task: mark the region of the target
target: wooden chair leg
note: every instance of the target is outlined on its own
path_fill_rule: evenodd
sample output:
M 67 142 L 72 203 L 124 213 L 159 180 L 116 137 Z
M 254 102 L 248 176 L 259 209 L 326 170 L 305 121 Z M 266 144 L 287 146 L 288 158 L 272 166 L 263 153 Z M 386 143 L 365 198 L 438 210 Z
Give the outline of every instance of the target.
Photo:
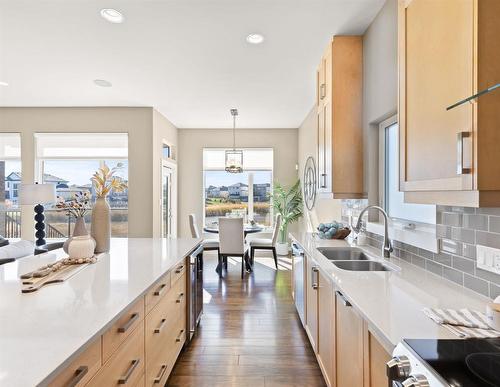
M 275 247 L 272 247 L 273 257 L 275 262 L 275 266 L 277 270 L 278 268 L 277 256 Z
M 251 255 L 250 260 L 253 267 L 254 263 L 255 248 L 253 247 L 250 248 L 251 252 Z
M 224 259 L 222 255 L 219 252 L 218 257 L 218 265 L 216 270 L 219 275 L 220 278 L 222 278 L 223 260 Z
M 241 273 L 241 277 L 242 279 L 244 278 L 245 262 L 245 254 L 242 255 Z

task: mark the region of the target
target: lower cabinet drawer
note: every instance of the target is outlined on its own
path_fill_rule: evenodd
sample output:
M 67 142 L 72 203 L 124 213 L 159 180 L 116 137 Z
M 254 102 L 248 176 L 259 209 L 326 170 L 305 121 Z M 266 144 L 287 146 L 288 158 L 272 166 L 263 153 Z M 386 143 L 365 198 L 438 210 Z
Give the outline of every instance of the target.
M 177 264 L 171 272 L 171 282 L 172 286 L 180 279 L 184 276 L 187 270 L 186 269 L 186 259 L 183 260 Z M 184 279 L 185 281 L 185 276 Z
M 144 353 L 144 324 L 142 320 L 139 325 L 103 366 L 99 372 L 93 378 L 88 385 L 98 387 L 109 387 L 123 385 L 134 386 L 138 384 L 143 377 L 145 360 Z
M 132 305 L 102 336 L 102 351 L 103 363 L 107 360 L 120 345 L 134 330 L 144 318 L 144 297 L 142 297 Z
M 101 366 L 101 338 L 99 337 L 64 370 L 48 385 L 51 387 L 74 386 L 72 387 L 83 386 L 94 376 Z
M 162 276 L 150 290 L 146 293 L 145 298 L 145 308 L 146 314 L 150 312 L 162 299 L 169 291 L 171 287 L 171 271 Z

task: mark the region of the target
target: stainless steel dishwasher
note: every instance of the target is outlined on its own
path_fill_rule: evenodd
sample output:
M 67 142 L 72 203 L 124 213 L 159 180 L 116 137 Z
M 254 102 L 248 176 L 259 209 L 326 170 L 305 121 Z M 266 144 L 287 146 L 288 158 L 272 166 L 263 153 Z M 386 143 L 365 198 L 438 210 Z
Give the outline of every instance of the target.
M 190 341 L 195 333 L 203 312 L 203 248 L 200 244 L 189 256 L 190 266 L 189 284 L 188 288 L 189 292 L 189 305 L 188 312 L 189 334 L 188 338 Z

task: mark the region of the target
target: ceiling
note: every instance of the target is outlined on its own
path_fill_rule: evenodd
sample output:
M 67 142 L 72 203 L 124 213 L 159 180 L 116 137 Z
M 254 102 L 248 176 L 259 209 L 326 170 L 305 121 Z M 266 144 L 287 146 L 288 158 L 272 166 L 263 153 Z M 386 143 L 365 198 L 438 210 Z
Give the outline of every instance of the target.
M 237 127 L 254 128 L 281 128 L 298 127 L 314 103 L 315 69 L 326 43 L 333 34 L 362 34 L 383 5 L 383 0 L 53 0 L 0 0 L 0 80 L 10 84 L 6 87 L 0 86 L 0 106 L 153 106 L 180 128 L 224 128 L 232 125 L 229 109 L 234 106 L 240 110 Z M 125 17 L 124 24 L 111 24 L 99 16 L 100 8 L 117 8 Z M 247 35 L 255 32 L 263 34 L 266 40 L 260 45 L 250 45 L 244 40 Z M 94 79 L 108 80 L 114 85 L 108 88 L 95 86 Z

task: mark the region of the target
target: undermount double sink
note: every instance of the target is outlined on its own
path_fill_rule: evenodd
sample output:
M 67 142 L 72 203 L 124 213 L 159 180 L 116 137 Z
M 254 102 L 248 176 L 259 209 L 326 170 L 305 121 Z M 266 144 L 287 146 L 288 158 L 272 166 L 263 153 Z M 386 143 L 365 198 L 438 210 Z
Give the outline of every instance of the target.
M 354 271 L 392 271 L 392 268 L 378 261 L 372 259 L 359 248 L 328 247 L 321 247 L 316 249 L 340 269 Z

